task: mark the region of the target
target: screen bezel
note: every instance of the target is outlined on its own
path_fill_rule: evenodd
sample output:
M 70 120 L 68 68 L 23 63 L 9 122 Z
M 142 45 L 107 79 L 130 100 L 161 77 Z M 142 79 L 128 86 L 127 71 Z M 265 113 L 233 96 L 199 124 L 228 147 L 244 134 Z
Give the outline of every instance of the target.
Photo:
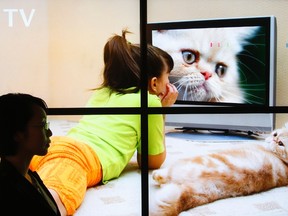
M 216 102 L 192 101 L 177 100 L 175 104 L 181 105 L 196 105 L 231 106 L 242 106 L 246 107 L 253 106 L 269 106 L 274 105 L 274 78 L 275 72 L 274 59 L 273 46 L 273 42 L 274 38 L 272 37 L 273 29 L 272 20 L 273 16 L 267 16 L 263 17 L 246 17 L 232 18 L 210 19 L 187 21 L 164 22 L 152 23 L 147 23 L 147 42 L 153 44 L 152 37 L 152 31 L 155 30 L 186 29 L 209 28 L 234 27 L 239 27 L 260 26 L 265 28 L 265 60 L 266 58 L 265 65 L 265 99 L 263 104 L 238 103 Z

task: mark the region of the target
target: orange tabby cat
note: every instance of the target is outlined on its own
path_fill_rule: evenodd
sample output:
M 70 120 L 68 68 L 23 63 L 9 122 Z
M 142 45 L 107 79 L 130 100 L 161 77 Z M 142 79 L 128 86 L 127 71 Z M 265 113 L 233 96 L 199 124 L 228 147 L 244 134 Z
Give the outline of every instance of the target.
M 150 204 L 150 216 L 175 216 L 185 210 L 221 199 L 231 197 L 247 195 L 271 189 L 271 188 L 288 185 L 288 127 L 286 127 L 273 131 L 270 136 L 266 138 L 266 141 L 261 144 L 253 143 L 238 147 L 231 147 L 231 149 L 202 156 L 192 157 L 194 158 L 181 159 L 169 167 L 153 171 L 152 177 L 160 186 L 155 196 L 155 202 Z

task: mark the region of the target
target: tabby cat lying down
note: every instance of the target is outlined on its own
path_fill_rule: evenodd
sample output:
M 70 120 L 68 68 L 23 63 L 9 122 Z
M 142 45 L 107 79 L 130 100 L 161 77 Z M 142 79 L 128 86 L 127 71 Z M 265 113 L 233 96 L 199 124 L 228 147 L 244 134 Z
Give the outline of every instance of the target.
M 253 143 L 223 151 L 216 153 L 179 160 L 169 167 L 152 171 L 152 177 L 160 186 L 155 196 L 155 202 L 150 203 L 149 216 L 175 216 L 185 210 L 221 199 L 231 197 L 247 195 L 271 189 L 272 188 L 288 185 L 288 125 L 271 133 L 262 144 Z

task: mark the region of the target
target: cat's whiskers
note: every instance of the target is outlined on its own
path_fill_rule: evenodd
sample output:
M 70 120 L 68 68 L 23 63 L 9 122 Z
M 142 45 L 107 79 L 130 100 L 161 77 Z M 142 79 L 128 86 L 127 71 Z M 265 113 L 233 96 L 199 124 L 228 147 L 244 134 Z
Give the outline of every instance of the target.
M 218 97 L 218 102 L 228 102 L 232 101 L 233 98 L 233 101 L 241 101 L 241 102 L 243 101 L 243 97 L 241 93 L 240 95 L 239 92 L 235 91 L 233 91 L 234 87 L 234 85 L 231 85 L 227 83 L 225 83 L 225 88 L 222 88 L 222 90 Z M 223 100 L 223 98 L 229 99 L 225 101 L 223 101 Z
M 192 81 L 190 79 L 186 79 L 182 78 L 173 83 L 176 87 L 178 91 L 178 92 L 182 92 L 183 95 L 181 99 L 184 100 L 198 101 L 200 100 L 192 93 L 196 93 L 199 90 L 201 85 L 197 86 L 196 85 L 192 85 L 188 82 Z
M 190 89 L 189 90 L 189 85 L 185 85 L 185 87 L 183 88 L 185 88 L 183 96 L 184 101 L 185 100 L 189 100 L 188 96 L 188 92 Z
M 177 82 L 171 83 L 176 86 L 178 92 L 183 92 L 182 88 L 184 88 L 184 92 L 183 97 L 184 100 L 187 100 L 187 91 L 188 85 L 185 85 L 186 82 L 182 79 L 178 79 L 180 80 L 175 81 Z
M 244 101 L 245 102 L 249 104 L 264 104 L 263 97 L 259 96 L 257 96 L 256 92 L 263 92 L 265 88 L 265 83 L 255 84 L 240 83 L 240 85 L 243 90 L 245 98 Z M 248 93 L 251 92 L 253 93 Z
M 221 99 L 221 94 L 216 94 L 216 92 L 214 91 L 209 91 L 210 93 L 209 97 L 211 102 L 212 100 L 216 102 L 221 102 L 222 98 Z M 213 85 L 214 84 L 210 84 L 210 87 L 211 85 L 213 89 Z M 214 89 L 218 89 L 216 88 L 214 88 Z
M 210 94 L 209 96 L 210 100 L 210 101 L 217 102 L 226 102 L 228 101 L 223 101 L 223 98 L 225 98 L 229 96 L 229 98 L 233 98 L 233 97 L 238 99 L 236 94 L 232 94 L 232 91 L 228 90 L 225 88 L 221 88 L 219 87 L 219 83 L 215 82 L 210 82 L 209 85 L 210 89 L 215 89 L 213 90 L 208 90 Z M 231 89 L 231 86 L 233 89 L 233 85 L 232 85 L 225 83 L 225 86 L 229 88 L 227 89 Z M 241 99 L 241 97 L 238 98 Z M 219 91 L 216 91 L 217 90 Z

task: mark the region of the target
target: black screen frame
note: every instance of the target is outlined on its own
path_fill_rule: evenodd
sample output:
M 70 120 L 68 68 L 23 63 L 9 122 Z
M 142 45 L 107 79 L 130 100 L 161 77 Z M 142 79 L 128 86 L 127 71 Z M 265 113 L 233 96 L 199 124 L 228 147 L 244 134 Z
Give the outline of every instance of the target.
M 263 93 L 264 97 L 263 99 L 263 103 L 259 104 L 245 103 L 210 102 L 200 101 L 191 101 L 177 100 L 175 104 L 178 105 L 196 105 L 231 106 L 240 106 L 246 107 L 257 106 L 268 107 L 275 104 L 274 98 L 275 98 L 275 87 L 276 68 L 271 70 L 271 64 L 275 65 L 276 53 L 272 53 L 271 49 L 272 49 L 271 45 L 275 39 L 276 35 L 271 35 L 272 16 L 264 16 L 262 17 L 243 17 L 227 18 L 209 19 L 199 20 L 181 21 L 165 22 L 147 23 L 147 27 L 146 32 L 147 36 L 147 43 L 153 44 L 152 33 L 153 30 L 187 29 L 208 28 L 236 27 L 240 27 L 259 26 L 264 27 L 265 34 L 264 38 L 265 42 L 265 79 L 264 77 L 265 85 L 265 89 Z

